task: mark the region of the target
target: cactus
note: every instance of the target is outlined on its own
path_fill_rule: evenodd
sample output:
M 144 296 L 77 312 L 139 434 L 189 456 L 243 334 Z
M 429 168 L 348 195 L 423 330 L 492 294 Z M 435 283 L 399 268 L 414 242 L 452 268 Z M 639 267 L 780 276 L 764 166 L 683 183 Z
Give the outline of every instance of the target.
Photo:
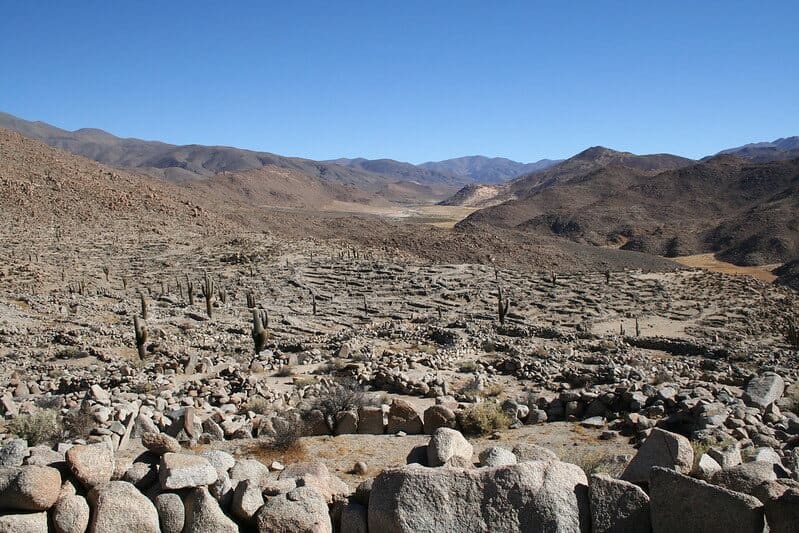
M 317 314 L 317 304 L 316 295 L 312 290 L 311 293 L 312 313 L 315 317 Z
M 123 287 L 123 291 L 127 291 L 127 283 L 128 285 L 127 277 L 123 277 L 122 279 Z
M 140 294 L 141 312 L 141 316 L 143 320 L 147 320 L 148 318 L 148 309 L 147 304 L 144 293 L 140 291 L 139 296 Z
M 218 292 L 218 297 L 221 303 L 224 305 L 227 303 L 227 293 L 225 289 L 221 288 Z
M 139 359 L 142 360 L 144 359 L 146 354 L 145 345 L 147 341 L 148 335 L 146 325 L 139 317 L 134 315 L 134 327 L 137 350 L 138 350 Z
M 610 270 L 606 270 L 605 273 L 606 284 L 608 285 L 610 284 L 611 276 L 611 272 Z
M 640 337 L 640 329 L 639 320 L 637 316 L 635 318 L 635 335 L 636 337 Z
M 206 301 L 206 310 L 208 318 L 212 318 L 212 307 L 213 297 L 215 290 L 215 284 L 211 277 L 206 272 L 204 276 L 203 295 Z
M 506 316 L 508 312 L 509 306 L 509 299 L 505 298 L 503 290 L 501 286 L 498 286 L 498 298 L 497 307 L 498 317 L 500 324 L 504 325 Z
M 252 338 L 253 338 L 255 354 L 258 355 L 265 347 L 268 336 L 268 332 L 264 325 L 265 322 L 268 326 L 268 316 L 266 310 L 253 309 L 252 313 L 253 315 L 253 321 Z
M 248 291 L 246 294 L 246 299 L 247 307 L 248 309 L 252 309 L 256 308 L 255 297 L 252 291 Z
M 619 333 L 620 336 L 623 337 L 626 335 L 625 328 L 624 330 L 623 322 L 620 322 Z
M 365 293 L 363 296 L 363 308 L 365 317 L 368 317 L 369 315 L 369 309 L 367 299 Z
M 789 319 L 787 324 L 785 336 L 788 343 L 792 348 L 799 350 L 799 329 L 797 329 L 797 325 L 794 319 Z
M 186 278 L 186 282 L 188 298 L 189 305 L 192 306 L 194 305 L 194 291 L 193 282 L 192 282 L 187 273 Z

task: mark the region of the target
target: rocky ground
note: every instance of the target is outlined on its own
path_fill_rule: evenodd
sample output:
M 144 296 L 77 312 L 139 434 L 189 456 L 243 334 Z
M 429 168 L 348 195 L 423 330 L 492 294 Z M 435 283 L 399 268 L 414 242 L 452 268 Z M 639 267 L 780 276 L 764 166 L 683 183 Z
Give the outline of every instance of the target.
M 790 487 L 799 466 L 799 399 L 796 339 L 789 334 L 798 296 L 789 288 L 750 278 L 690 269 L 673 271 L 541 272 L 486 265 L 429 263 L 398 249 L 205 230 L 204 234 L 127 231 L 123 221 L 112 231 L 88 235 L 68 230 L 45 235 L 7 227 L 0 249 L 0 349 L 3 419 L 0 482 L 0 529 L 80 531 L 120 531 L 134 518 L 144 531 L 264 530 L 420 531 L 434 529 L 434 517 L 449 530 L 468 530 L 469 523 L 491 530 L 611 530 L 601 524 L 620 490 L 651 513 L 636 521 L 662 531 L 672 518 L 654 503 L 672 488 L 742 510 L 740 520 L 755 524 Z M 424 486 L 445 500 L 456 494 L 483 495 L 500 477 L 506 481 L 495 504 L 472 516 L 469 497 L 449 511 L 412 499 Z M 570 486 L 576 500 L 553 504 L 551 494 Z M 447 468 L 407 470 L 406 462 Z M 497 518 L 512 508 L 526 519 Z M 592 473 L 591 494 L 579 495 Z M 387 494 L 409 494 L 392 503 Z M 540 476 L 558 481 L 540 485 Z

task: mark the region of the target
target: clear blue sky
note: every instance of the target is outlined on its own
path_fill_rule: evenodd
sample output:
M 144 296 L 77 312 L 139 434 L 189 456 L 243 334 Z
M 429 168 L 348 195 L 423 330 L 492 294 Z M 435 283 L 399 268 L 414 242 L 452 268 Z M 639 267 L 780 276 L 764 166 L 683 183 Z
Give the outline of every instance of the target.
M 98 127 L 118 135 L 183 143 L 222 144 L 318 159 L 359 156 L 420 162 L 474 154 L 503 156 L 523 161 L 569 156 L 591 145 L 601 145 L 638 153 L 669 152 L 696 158 L 738 144 L 799 134 L 799 2 L 671 1 L 586 2 L 392 1 L 247 2 L 169 1 L 0 1 L 0 110 L 67 128 Z

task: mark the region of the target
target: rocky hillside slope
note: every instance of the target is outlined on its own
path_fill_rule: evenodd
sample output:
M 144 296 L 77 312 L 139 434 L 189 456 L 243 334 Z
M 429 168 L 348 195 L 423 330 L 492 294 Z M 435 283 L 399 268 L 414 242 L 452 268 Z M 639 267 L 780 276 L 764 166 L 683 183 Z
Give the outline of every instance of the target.
M 459 205 L 475 207 L 486 207 L 517 199 L 523 199 L 549 187 L 579 178 L 599 169 L 610 167 L 627 168 L 646 175 L 677 168 L 690 164 L 692 160 L 668 154 L 639 155 L 611 150 L 603 147 L 593 147 L 546 169 L 521 176 L 503 185 L 490 188 L 480 186 L 469 189 L 464 188 L 451 198 L 441 203 L 445 205 Z M 500 225 L 511 226 L 519 223 L 499 221 Z
M 799 160 L 757 163 L 730 156 L 720 156 L 707 161 L 659 172 L 645 166 L 613 163 L 599 167 L 575 164 L 573 174 L 534 178 L 518 188 L 521 192 L 517 198 L 476 212 L 458 225 L 462 230 L 484 225 L 509 227 L 542 235 L 554 235 L 599 246 L 613 245 L 668 257 L 715 251 L 722 259 L 739 264 L 765 264 L 784 261 L 799 255 Z
M 5 223 L 12 221 L 23 223 L 26 228 L 44 224 L 67 227 L 76 224 L 93 225 L 130 220 L 132 224 L 145 223 L 156 226 L 167 223 L 183 226 L 193 226 L 219 222 L 219 218 L 209 214 L 200 204 L 177 188 L 156 179 L 105 166 L 51 147 L 13 132 L 0 128 L 0 209 Z

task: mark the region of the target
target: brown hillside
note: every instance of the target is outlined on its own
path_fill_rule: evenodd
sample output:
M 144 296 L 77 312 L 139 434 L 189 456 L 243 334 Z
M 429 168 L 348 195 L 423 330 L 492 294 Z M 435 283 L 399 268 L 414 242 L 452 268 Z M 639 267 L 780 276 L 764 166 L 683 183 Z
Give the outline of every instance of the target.
M 485 224 L 514 228 L 539 234 L 561 236 L 575 241 L 598 245 L 617 245 L 627 249 L 672 257 L 707 252 L 716 252 L 725 260 L 739 264 L 760 264 L 784 261 L 799 254 L 799 160 L 757 164 L 731 156 L 720 156 L 708 161 L 653 175 L 646 170 L 612 165 L 530 192 L 528 196 L 475 212 L 461 224 L 462 229 Z

